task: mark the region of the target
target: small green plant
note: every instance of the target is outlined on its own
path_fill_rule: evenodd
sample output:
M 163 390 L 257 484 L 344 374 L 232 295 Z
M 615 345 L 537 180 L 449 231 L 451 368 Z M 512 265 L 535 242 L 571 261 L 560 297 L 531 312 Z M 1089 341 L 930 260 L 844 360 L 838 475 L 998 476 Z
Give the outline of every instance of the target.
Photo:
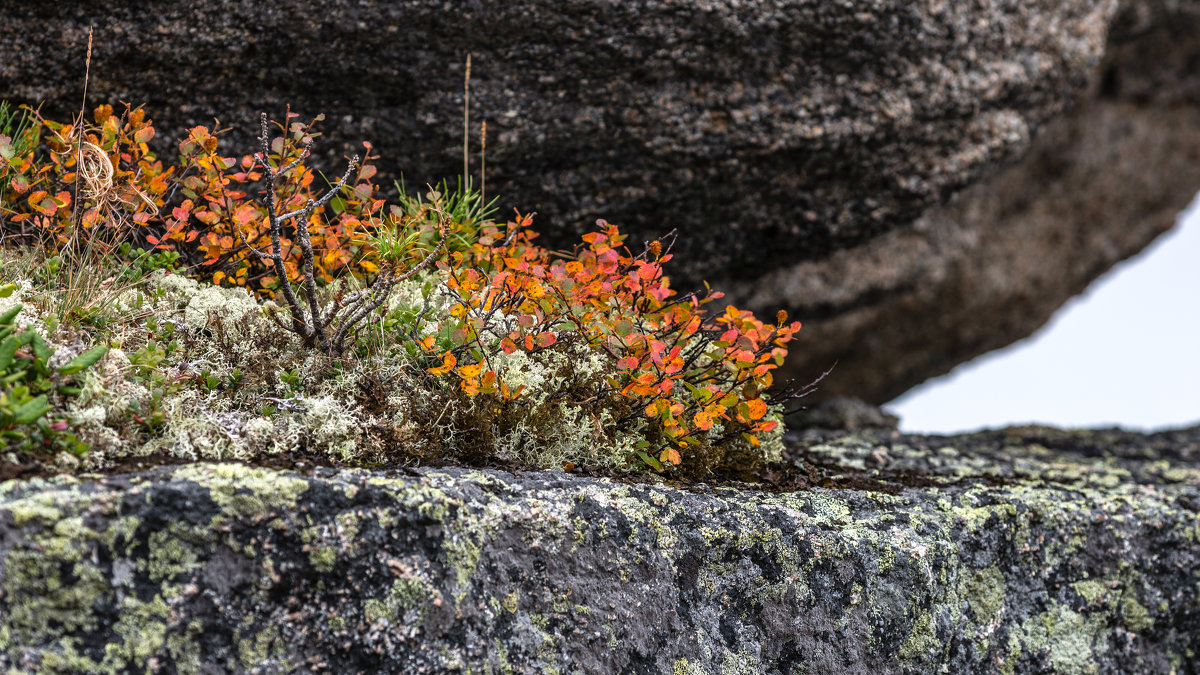
M 180 255 L 177 251 L 135 248 L 128 242 L 121 242 L 117 248 L 117 256 L 124 264 L 124 268 L 119 276 L 120 280 L 130 284 L 140 281 L 153 272 L 160 270 L 177 270 L 180 266 Z
M 292 393 L 301 393 L 303 390 L 303 381 L 298 369 L 292 369 L 279 372 L 279 379 L 291 389 Z
M 22 308 L 19 304 L 0 315 L 0 433 L 8 450 L 54 452 L 65 450 L 81 455 L 87 448 L 70 431 L 69 425 L 65 420 L 52 417 L 51 397 L 75 396 L 81 392 L 71 381 L 71 377 L 89 368 L 99 361 L 107 351 L 107 345 L 96 346 L 53 370 L 48 364 L 53 352 L 41 335 L 31 328 L 18 333 L 15 320 Z M 0 289 L 0 297 L 10 295 L 14 289 L 12 284 Z
M 410 195 L 402 180 L 393 184 L 399 196 L 398 203 L 390 208 L 391 215 L 407 221 L 409 229 L 419 235 L 414 245 L 427 251 L 434 247 L 439 230 L 439 220 L 444 217 L 454 225 L 447 242 L 448 253 L 469 251 L 479 238 L 484 227 L 491 223 L 497 212 L 496 205 L 498 197 L 486 202 L 481 192 L 473 189 L 469 178 L 465 180 L 460 177 L 452 191 L 449 187 L 448 182 L 444 180 L 435 186 L 431 186 L 425 194 Z

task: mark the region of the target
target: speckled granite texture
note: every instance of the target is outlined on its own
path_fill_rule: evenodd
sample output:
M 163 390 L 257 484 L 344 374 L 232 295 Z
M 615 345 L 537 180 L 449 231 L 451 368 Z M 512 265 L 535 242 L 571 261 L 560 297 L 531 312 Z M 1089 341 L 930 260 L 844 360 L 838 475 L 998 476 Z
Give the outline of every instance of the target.
M 838 366 L 822 384 L 818 397 L 853 395 L 879 404 L 986 351 L 1001 348 L 1034 333 L 1069 299 L 1118 262 L 1134 255 L 1175 224 L 1179 212 L 1196 196 L 1200 180 L 1200 2 L 1125 1 L 1110 30 L 1108 48 L 1086 94 L 1067 114 L 1044 125 L 1024 159 L 960 193 L 953 201 L 864 244 L 748 280 L 723 285 L 724 290 L 757 311 L 770 313 L 781 307 L 805 321 L 782 375 L 810 379 L 836 362 Z
M 345 471 L 300 476 L 229 464 L 186 466 L 92 480 L 40 480 L 0 484 L 0 664 L 14 672 L 150 672 L 881 673 L 1196 673 L 1200 612 L 1200 491 L 1200 429 L 1159 435 L 1015 429 L 983 435 L 942 438 L 901 436 L 888 432 L 808 432 L 796 440 L 807 461 L 841 467 L 871 489 L 825 488 L 774 494 L 745 489 L 626 484 L 563 474 L 436 469 L 397 474 Z
M 92 100 L 145 102 L 167 137 L 216 117 L 232 128 L 230 152 L 252 150 L 258 110 L 328 114 L 327 138 L 350 145 L 366 138 L 416 186 L 461 172 L 463 67 L 467 51 L 473 52 L 472 120 L 488 120 L 488 186 L 508 204 L 538 212 L 543 229 L 583 231 L 599 216 L 646 234 L 682 229 L 681 275 L 717 280 L 823 255 L 908 222 L 990 168 L 1022 155 L 1037 127 L 1060 111 L 1083 86 L 1104 51 L 1106 33 L 1117 6 L 1114 0 L 1037 0 L 1026 2 L 731 0 L 380 1 L 290 0 L 270 3 L 224 0 L 156 4 L 68 0 L 51 3 L 8 3 L 0 33 L 0 96 L 47 103 L 46 111 L 69 113 L 78 108 L 88 24 L 98 31 L 90 88 Z

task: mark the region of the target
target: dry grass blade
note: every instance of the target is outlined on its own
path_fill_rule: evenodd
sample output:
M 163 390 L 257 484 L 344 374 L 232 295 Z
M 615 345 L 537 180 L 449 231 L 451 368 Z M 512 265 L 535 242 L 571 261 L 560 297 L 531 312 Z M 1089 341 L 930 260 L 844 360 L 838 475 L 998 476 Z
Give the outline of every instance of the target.
M 114 167 L 107 154 L 98 146 L 88 141 L 81 140 L 80 145 L 78 174 L 80 182 L 79 195 L 82 199 L 98 205 L 112 201 L 114 196 Z

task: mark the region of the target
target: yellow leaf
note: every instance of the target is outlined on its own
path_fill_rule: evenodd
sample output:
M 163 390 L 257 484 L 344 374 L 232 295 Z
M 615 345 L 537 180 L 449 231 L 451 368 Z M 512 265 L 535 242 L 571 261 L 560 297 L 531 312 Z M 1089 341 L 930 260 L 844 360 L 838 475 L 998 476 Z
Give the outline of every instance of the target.
M 449 372 L 456 364 L 456 357 L 450 353 L 446 353 L 443 357 L 443 365 L 428 369 L 428 373 L 435 375 L 441 375 Z

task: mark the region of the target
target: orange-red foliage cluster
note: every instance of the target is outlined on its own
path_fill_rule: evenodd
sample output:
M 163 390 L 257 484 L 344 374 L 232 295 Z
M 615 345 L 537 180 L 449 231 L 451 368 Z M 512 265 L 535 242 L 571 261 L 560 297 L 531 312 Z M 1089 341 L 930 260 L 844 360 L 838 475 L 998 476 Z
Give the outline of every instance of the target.
M 453 302 L 438 334 L 451 336 L 440 344 L 435 334 L 419 339 L 418 346 L 429 361 L 428 373 L 454 379 L 466 396 L 493 395 L 509 401 L 520 396 L 490 363 L 500 353 L 549 351 L 567 334 L 579 337 L 613 363 L 610 394 L 635 401 L 641 413 L 658 425 L 663 444 L 638 452 L 648 465 L 682 464 L 682 452 L 719 424 L 726 439 L 738 436 L 757 446 L 761 434 L 776 428 L 763 395 L 799 326 L 780 311 L 775 325 L 763 323 L 748 312 L 729 307 L 715 319 L 706 316 L 704 306 L 720 293 L 676 295 L 661 267 L 672 257 L 661 241 L 650 242 L 638 256 L 629 252 L 617 227 L 601 221 L 573 253 L 557 253 L 536 245 L 529 216 L 520 216 L 504 230 L 489 223 L 469 249 L 455 251 L 437 264 Z M 198 277 L 268 293 L 280 283 L 248 247 L 272 253 L 268 215 L 252 157 L 221 157 L 213 130 L 196 126 L 180 144 L 179 164 L 166 167 L 146 146 L 154 131 L 140 108 L 116 116 L 110 106 L 100 106 L 94 113 L 95 124 L 82 129 L 39 119 L 32 133 L 44 133 L 45 148 L 14 152 L 15 140 L 0 136 L 0 186 L 8 185 L 0 200 L 0 224 L 6 232 L 53 247 L 65 246 L 79 229 L 125 228 L 124 236 L 179 251 Z M 378 198 L 368 156 L 338 199 L 314 211 L 306 224 L 315 253 L 314 280 L 328 283 L 341 274 L 371 274 L 379 270 L 363 237 L 375 228 L 409 225 L 421 219 Z M 315 134 L 312 125 L 288 121 L 283 137 L 274 140 L 269 161 L 281 169 L 277 209 L 294 211 L 329 187 L 305 163 L 302 150 Z M 290 283 L 303 282 L 299 248 L 286 236 L 281 241 Z
M 776 428 L 778 421 L 765 419 L 769 409 L 761 394 L 772 384 L 772 370 L 783 363 L 787 344 L 800 327 L 799 321 L 785 325 L 786 315 L 780 311 L 776 325 L 764 324 L 748 312 L 729 307 L 714 320 L 706 321 L 704 305 L 722 294 L 677 296 L 661 266 L 671 258 L 660 240 L 652 242 L 637 256 L 623 246 L 625 238 L 615 226 L 599 220 L 599 231 L 583 235 L 584 243 L 571 255 L 558 254 L 534 244 L 527 216 L 511 224 L 507 237 L 493 227 L 467 252 L 457 252 L 441 265 L 456 301 L 449 310 L 454 347 L 443 352 L 430 335 L 421 346 L 440 355 L 441 363 L 429 372 L 458 375 L 462 390 L 470 395 L 498 393 L 506 399 L 518 396 L 488 364 L 498 352 L 551 350 L 562 333 L 577 335 L 612 359 L 616 374 L 610 383 L 619 395 L 637 400 L 645 415 L 659 423 L 666 444 L 645 461 L 681 464 L 680 451 L 698 442 L 696 435 L 720 423 L 728 435 L 739 434 L 756 446 L 760 434 Z
M 144 241 L 158 248 L 178 250 L 185 263 L 201 266 L 212 283 L 240 285 L 262 293 L 279 283 L 268 265 L 250 254 L 248 247 L 270 249 L 266 207 L 253 193 L 261 172 L 249 171 L 253 156 L 223 157 L 218 152 L 218 138 L 207 126 L 194 127 L 179 145 L 179 163 L 166 167 L 146 146 L 155 132 L 140 107 L 116 116 L 108 104 L 94 110 L 95 124 L 81 128 L 40 119 L 31 132 L 44 135 L 46 153 L 35 144 L 19 156 L 4 157 L 5 148 L 14 148 L 13 139 L 0 138 L 0 182 L 9 175 L 8 192 L 0 197 L 5 232 L 52 247 L 64 246 L 78 233 L 77 225 L 91 233 L 122 228 L 120 236 Z M 322 252 L 313 263 L 317 279 L 328 282 L 343 272 L 377 272 L 358 239 L 371 222 L 388 217 L 371 181 L 376 169 L 364 161 L 350 187 L 330 205 L 316 209 L 306 224 L 315 250 Z M 310 167 L 299 161 L 277 185 L 278 208 L 291 211 L 316 198 L 326 187 Z M 289 119 L 285 136 L 274 140 L 270 162 L 283 167 L 299 159 L 303 142 L 310 139 L 319 117 L 306 125 Z M 301 282 L 300 249 L 287 237 L 280 241 L 290 282 Z M 80 198 L 86 202 L 76 224 L 71 200 Z M 106 177 L 111 170 L 111 181 L 98 183 L 94 176 Z M 82 158 L 84 168 L 82 181 L 77 166 Z

